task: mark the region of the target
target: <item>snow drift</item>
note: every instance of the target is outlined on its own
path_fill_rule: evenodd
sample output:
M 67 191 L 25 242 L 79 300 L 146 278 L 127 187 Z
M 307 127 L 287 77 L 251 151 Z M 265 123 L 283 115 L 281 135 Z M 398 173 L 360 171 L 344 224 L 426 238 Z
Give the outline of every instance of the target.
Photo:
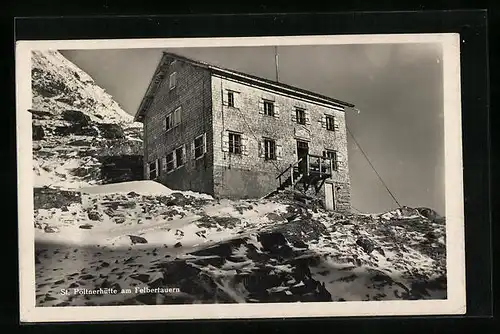
M 38 202 L 35 208 L 37 297 L 37 306 L 70 305 L 136 305 L 183 303 L 215 303 L 268 302 L 441 299 L 446 297 L 445 225 L 443 220 L 416 216 L 413 210 L 394 211 L 391 219 L 387 213 L 373 216 L 328 212 L 308 201 L 307 197 L 288 191 L 275 198 L 258 200 L 218 201 L 208 196 L 190 196 L 189 192 L 171 190 L 150 181 L 142 181 L 113 186 L 99 186 L 94 191 L 61 193 L 61 198 L 50 203 Z M 148 293 L 121 293 L 96 296 L 72 295 L 64 296 L 54 292 L 63 288 L 74 287 L 93 289 L 112 286 L 120 289 L 149 288 Z M 159 292 L 158 287 L 179 288 L 179 292 Z

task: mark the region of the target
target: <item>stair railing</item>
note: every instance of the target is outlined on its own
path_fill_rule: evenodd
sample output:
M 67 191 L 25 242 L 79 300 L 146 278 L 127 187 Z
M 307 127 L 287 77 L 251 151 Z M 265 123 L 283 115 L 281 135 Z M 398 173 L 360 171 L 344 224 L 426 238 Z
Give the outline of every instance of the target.
M 293 168 L 299 164 L 304 159 L 302 158 L 295 162 L 296 163 L 291 164 L 279 174 L 279 175 L 275 178 L 279 180 L 279 185 L 281 188 L 282 183 L 281 179 L 283 175 L 289 171 L 290 171 L 290 179 L 292 186 L 293 184 Z

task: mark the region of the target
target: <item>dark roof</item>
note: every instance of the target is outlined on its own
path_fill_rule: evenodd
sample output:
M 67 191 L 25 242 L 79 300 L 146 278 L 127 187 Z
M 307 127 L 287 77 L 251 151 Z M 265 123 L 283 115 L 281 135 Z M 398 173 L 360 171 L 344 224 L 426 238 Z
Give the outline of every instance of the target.
M 272 89 L 276 91 L 280 91 L 306 99 L 311 101 L 328 104 L 339 107 L 354 107 L 354 105 L 349 103 L 290 85 L 241 72 L 213 65 L 200 61 L 195 60 L 169 52 L 163 52 L 163 57 L 159 63 L 152 80 L 140 105 L 137 113 L 135 117 L 137 121 L 143 116 L 142 114 L 146 108 L 144 108 L 145 104 L 148 99 L 156 89 L 160 81 L 154 79 L 158 77 L 162 80 L 164 73 L 161 73 L 165 67 L 163 65 L 166 56 L 191 64 L 191 65 L 204 68 L 215 74 L 230 78 L 236 79 L 263 87 Z

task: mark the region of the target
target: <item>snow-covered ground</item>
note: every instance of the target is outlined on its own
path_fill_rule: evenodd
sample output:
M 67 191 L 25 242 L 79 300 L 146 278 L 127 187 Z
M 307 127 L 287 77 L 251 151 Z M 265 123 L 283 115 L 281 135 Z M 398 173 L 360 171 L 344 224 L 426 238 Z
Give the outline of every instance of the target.
M 59 305 L 90 305 L 219 302 L 323 301 L 446 298 L 446 276 L 444 260 L 444 227 L 421 216 L 386 220 L 387 216 L 342 215 L 324 211 L 320 208 L 306 207 L 291 199 L 245 200 L 238 201 L 224 200 L 218 201 L 206 195 L 172 190 L 152 181 L 137 181 L 82 189 L 81 200 L 58 208 L 37 209 L 35 214 L 37 254 L 37 304 L 42 306 Z M 76 288 L 94 289 L 111 286 L 132 290 L 136 287 L 162 287 L 179 288 L 179 292 L 120 293 L 106 296 L 61 294 L 60 289 Z

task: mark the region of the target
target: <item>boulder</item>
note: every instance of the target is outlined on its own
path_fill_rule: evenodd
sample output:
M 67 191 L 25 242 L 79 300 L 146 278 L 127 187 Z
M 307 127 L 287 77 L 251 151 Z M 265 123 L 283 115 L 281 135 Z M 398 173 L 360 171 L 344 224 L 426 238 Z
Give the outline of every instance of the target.
M 62 114 L 62 118 L 67 121 L 72 122 L 70 123 L 77 124 L 82 126 L 86 126 L 89 125 L 90 121 L 91 120 L 89 116 L 80 111 L 76 110 L 64 110 Z
M 102 220 L 102 214 L 100 212 L 96 211 L 89 211 L 87 214 L 89 219 L 94 221 L 98 221 Z
M 93 225 L 91 224 L 82 224 L 84 225 L 80 225 L 79 228 L 82 229 L 92 229 Z
M 146 244 L 147 242 L 147 240 L 145 238 L 137 236 L 131 235 L 127 235 L 130 237 L 132 244 L 138 244 L 136 243 Z
M 375 251 L 376 246 L 374 242 L 368 238 L 364 237 L 361 237 L 357 239 L 356 244 L 362 248 L 367 254 L 370 254 L 374 249 Z
M 97 124 L 97 126 L 103 138 L 110 139 L 120 139 L 125 137 L 124 131 L 123 130 L 118 124 L 110 123 L 99 123 L 101 124 Z
M 38 188 L 34 188 L 34 209 L 46 209 L 67 207 L 74 203 L 81 203 L 81 197 L 79 192 L 73 191 L 68 191 L 46 187 L 40 188 L 36 187 Z
M 33 124 L 32 127 L 32 139 L 36 141 L 44 139 L 45 135 L 45 133 L 42 126 Z

